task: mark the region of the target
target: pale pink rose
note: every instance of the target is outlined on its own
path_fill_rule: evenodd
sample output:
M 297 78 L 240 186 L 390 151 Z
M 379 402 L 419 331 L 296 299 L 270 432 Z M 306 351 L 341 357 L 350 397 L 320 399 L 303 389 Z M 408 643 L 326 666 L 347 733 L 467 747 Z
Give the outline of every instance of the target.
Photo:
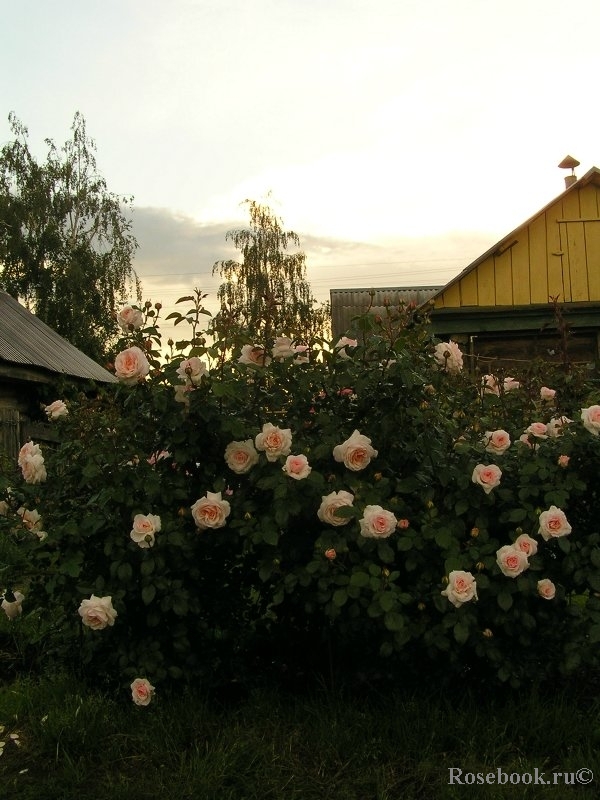
M 296 350 L 293 344 L 293 340 L 289 337 L 285 336 L 278 336 L 275 340 L 272 350 L 272 356 L 274 359 L 281 360 L 288 358 L 292 358 L 295 354 Z
M 151 514 L 146 515 L 140 514 L 135 514 L 133 522 L 133 526 L 129 537 L 143 549 L 147 549 L 153 546 L 155 542 L 155 534 L 161 530 L 161 520 L 159 516 Z
M 560 455 L 557 461 L 558 465 L 563 468 L 567 467 L 570 461 L 570 456 L 566 455 L 562 454 L 564 455 Z
M 131 330 L 138 330 L 143 324 L 144 318 L 141 310 L 128 305 L 126 305 L 117 313 L 117 321 L 122 330 L 126 333 Z
M 290 477 L 299 480 L 306 478 L 312 470 L 305 455 L 289 455 L 286 459 L 284 466 L 282 468 L 285 473 Z
M 247 344 L 242 347 L 241 354 L 238 359 L 238 363 L 250 366 L 258 366 L 262 367 L 268 365 L 272 358 L 266 354 L 264 348 Z
M 221 492 L 217 493 L 207 492 L 205 496 L 196 501 L 191 507 L 192 515 L 196 525 L 200 530 L 209 529 L 216 529 L 225 526 L 227 517 L 229 516 L 231 508 L 229 502 L 222 499 Z
M 294 348 L 295 352 L 293 363 L 298 365 L 303 364 L 310 363 L 309 350 L 308 345 L 299 345 Z
M 229 468 L 236 474 L 246 474 L 259 460 L 259 456 L 252 440 L 250 439 L 245 441 L 234 441 L 228 444 L 225 450 L 224 458 Z
M 147 679 L 143 678 L 136 678 L 131 684 L 132 699 L 135 704 L 139 706 L 147 706 L 151 701 L 155 691 L 155 687 L 151 685 Z
M 525 553 L 529 557 L 534 555 L 537 553 L 538 547 L 536 540 L 524 533 L 519 535 L 513 544 L 513 547 Z
M 265 423 L 261 432 L 255 438 L 255 445 L 257 450 L 264 451 L 268 461 L 273 462 L 277 460 L 280 456 L 286 456 L 290 454 L 292 441 L 291 429 L 282 429 L 269 423 Z
M 369 538 L 387 538 L 394 532 L 397 526 L 397 519 L 393 513 L 384 509 L 378 505 L 369 505 L 364 508 L 363 517 L 359 522 L 361 536 Z
M 340 358 L 346 360 L 352 357 L 347 348 L 356 348 L 358 344 L 357 340 L 342 336 L 337 342 L 334 347 L 334 350 Z
M 322 502 L 317 512 L 318 518 L 323 522 L 335 526 L 341 526 L 346 524 L 350 521 L 350 517 L 343 517 L 336 515 L 335 511 L 342 507 L 352 507 L 354 498 L 352 494 L 343 490 L 337 492 L 333 491 L 328 496 L 322 496 Z
M 537 590 L 539 595 L 544 599 L 550 600 L 555 598 L 556 592 L 556 588 L 553 582 L 549 579 L 545 578 L 538 581 L 537 584 Z
M 335 559 L 337 555 L 337 554 L 334 548 L 330 548 L 324 552 L 325 557 L 329 560 L 331 561 Z
M 83 624 L 93 630 L 100 630 L 113 625 L 117 616 L 117 612 L 112 605 L 112 596 L 97 597 L 93 593 L 89 599 L 84 599 L 81 603 L 78 612 L 82 619 Z
M 521 550 L 515 548 L 514 546 L 507 545 L 500 548 L 496 554 L 497 558 L 496 561 L 503 574 L 509 577 L 516 577 L 530 567 L 527 554 Z
M 28 510 L 21 506 L 17 511 L 17 515 L 20 516 L 23 524 L 28 530 L 33 532 L 41 530 L 42 522 L 41 516 L 37 510 Z
M 499 395 L 500 391 L 496 376 L 488 374 L 483 376 L 482 375 L 481 384 L 484 394 L 492 394 Z
M 147 463 L 151 465 L 151 466 L 155 466 L 159 461 L 169 458 L 171 455 L 170 451 L 162 450 L 151 454 L 151 456 L 147 459 Z
M 18 464 L 21 468 L 25 460 L 30 457 L 38 455 L 42 455 L 41 452 L 40 446 L 32 441 L 29 441 L 20 448 L 18 459 Z
M 116 356 L 114 364 L 116 377 L 125 385 L 133 385 L 143 380 L 147 375 L 149 371 L 149 364 L 145 354 L 138 346 L 133 346 L 123 351 Z
M 474 576 L 470 572 L 459 570 L 449 572 L 447 587 L 441 592 L 456 608 L 465 603 L 477 598 L 477 590 Z
M 562 435 L 564 426 L 574 421 L 564 415 L 560 417 L 552 418 L 549 422 L 547 426 L 548 430 L 548 436 L 554 438 L 560 435 Z
M 360 471 L 368 466 L 372 458 L 377 457 L 378 453 L 371 445 L 371 439 L 359 433 L 356 429 L 349 438 L 341 444 L 334 447 L 333 452 L 334 459 L 338 462 L 343 462 L 346 467 L 353 471 Z
M 181 403 L 188 407 L 189 405 L 190 396 L 191 392 L 195 391 L 195 387 L 190 383 L 182 384 L 174 386 L 175 401 Z
M 502 472 L 497 465 L 489 465 L 479 464 L 474 467 L 472 478 L 472 482 L 481 486 L 486 494 L 488 494 L 496 487 L 500 484 Z
M 7 601 L 4 595 L 0 606 L 3 610 L 8 618 L 8 619 L 13 620 L 22 614 L 22 603 L 25 597 L 20 591 L 14 591 L 13 593 L 15 600 L 13 601 Z
M 548 439 L 548 430 L 547 425 L 541 422 L 535 422 L 530 425 L 526 429 L 525 433 L 538 439 Z
M 498 455 L 502 454 L 510 447 L 511 441 L 510 436 L 506 431 L 499 429 L 501 430 L 487 431 L 484 436 L 483 439 L 486 451 Z
M 530 437 L 528 433 L 523 433 L 519 438 L 519 442 L 525 445 L 529 448 L 535 451 L 539 449 L 539 444 L 532 442 Z
M 543 386 L 542 386 L 540 390 L 540 399 L 545 402 L 551 402 L 555 400 L 556 390 Z
M 0 502 L 0 516 L 7 516 L 9 511 L 9 506 L 7 502 L 3 500 L 1 501 Z
M 508 377 L 504 379 L 503 388 L 504 392 L 508 392 L 520 388 L 520 383 L 512 377 Z
M 434 358 L 437 364 L 442 370 L 451 374 L 458 374 L 463 368 L 463 355 L 458 345 L 455 342 L 451 341 L 438 343 L 434 349 Z
M 410 521 L 407 519 L 403 518 L 398 521 L 398 528 L 403 530 L 408 529 L 410 525 Z
M 177 374 L 182 381 L 191 383 L 192 385 L 196 386 L 200 385 L 202 378 L 208 374 L 208 369 L 206 363 L 198 357 L 195 356 L 181 361 L 177 370 Z
M 598 436 L 600 432 L 600 405 L 593 405 L 589 407 L 581 409 L 581 419 L 585 428 L 591 433 L 596 436 Z
M 563 511 L 552 504 L 549 509 L 541 513 L 539 517 L 539 529 L 538 533 L 547 541 L 553 538 L 561 537 L 570 534 L 572 529 Z
M 66 404 L 61 400 L 56 400 L 48 406 L 45 406 L 45 411 L 49 420 L 57 419 L 68 414 L 68 410 Z
M 26 483 L 31 484 L 35 484 L 43 482 L 47 479 L 47 474 L 44 463 L 44 457 L 40 454 L 36 454 L 31 456 L 26 457 L 22 460 L 21 469 L 23 477 Z

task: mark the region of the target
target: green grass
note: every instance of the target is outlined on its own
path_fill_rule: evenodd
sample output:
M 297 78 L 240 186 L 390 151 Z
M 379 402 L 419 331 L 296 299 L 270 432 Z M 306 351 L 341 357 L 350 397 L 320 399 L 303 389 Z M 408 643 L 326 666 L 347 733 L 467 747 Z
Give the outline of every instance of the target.
M 6 727 L 0 738 L 6 742 L 0 761 L 0 798 L 17 797 L 21 800 L 146 800 L 154 797 L 183 800 L 362 800 L 473 798 L 561 798 L 568 792 L 578 798 L 597 798 L 600 779 L 600 702 L 562 693 L 543 697 L 527 692 L 481 701 L 466 692 L 462 697 L 441 696 L 435 690 L 366 698 L 346 697 L 325 692 L 293 695 L 277 690 L 253 691 L 236 701 L 205 697 L 200 690 L 170 697 L 158 695 L 146 709 L 134 706 L 125 692 L 119 698 L 80 688 L 72 677 L 61 676 L 50 679 L 25 679 L 0 687 L 0 724 Z M 452 766 L 468 771 L 487 773 L 500 767 L 507 773 L 539 770 L 573 772 L 584 766 L 598 776 L 589 787 L 541 786 L 450 786 L 447 779 Z M 8 736 L 17 733 L 19 745 Z

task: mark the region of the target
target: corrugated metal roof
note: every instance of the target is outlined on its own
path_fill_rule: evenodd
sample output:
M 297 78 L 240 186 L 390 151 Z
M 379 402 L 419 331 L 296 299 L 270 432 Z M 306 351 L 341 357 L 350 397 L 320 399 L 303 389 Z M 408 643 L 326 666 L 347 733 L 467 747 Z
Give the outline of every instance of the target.
M 385 314 L 384 300 L 388 300 L 393 306 L 401 302 L 408 303 L 413 302 L 419 307 L 440 290 L 441 286 L 420 286 L 416 287 L 403 287 L 359 289 L 330 289 L 330 295 L 333 336 L 335 340 L 350 329 L 352 318 L 361 315 L 369 308 L 372 293 L 373 293 L 371 313 Z
M 23 366 L 31 366 L 45 369 L 54 373 L 104 382 L 114 382 L 117 378 L 70 343 L 30 312 L 9 294 L 0 291 L 0 360 Z

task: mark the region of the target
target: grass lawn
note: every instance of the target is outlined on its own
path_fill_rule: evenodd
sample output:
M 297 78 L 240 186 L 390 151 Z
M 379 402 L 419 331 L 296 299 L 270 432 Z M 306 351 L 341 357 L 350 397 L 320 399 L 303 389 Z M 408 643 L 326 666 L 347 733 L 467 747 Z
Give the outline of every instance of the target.
M 522 690 L 482 699 L 467 691 L 449 694 L 431 687 L 415 692 L 372 693 L 368 698 L 316 689 L 311 693 L 260 689 L 225 698 L 205 695 L 200 689 L 170 696 L 158 693 L 149 707 L 136 707 L 126 692 L 118 697 L 82 688 L 71 676 L 23 679 L 0 686 L 0 740 L 4 742 L 0 763 L 0 800 L 139 800 L 151 798 L 194 800 L 390 800 L 465 798 L 597 798 L 600 794 L 600 702 L 591 690 L 544 693 Z M 493 784 L 448 784 L 452 766 L 466 773 L 492 774 Z M 554 781 L 553 772 L 575 773 L 584 767 L 595 773 L 592 783 L 565 786 L 563 775 Z M 536 766 L 548 784 L 510 784 L 510 775 L 530 773 L 534 781 Z M 498 785 L 498 769 L 507 775 L 507 783 Z

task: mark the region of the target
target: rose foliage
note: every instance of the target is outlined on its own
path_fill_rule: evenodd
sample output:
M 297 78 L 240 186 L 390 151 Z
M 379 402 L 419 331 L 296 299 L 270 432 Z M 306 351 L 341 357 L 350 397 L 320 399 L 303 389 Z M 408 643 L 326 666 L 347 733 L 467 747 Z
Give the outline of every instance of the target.
M 400 682 L 425 673 L 430 680 L 470 676 L 517 686 L 598 667 L 600 648 L 600 535 L 598 501 L 600 394 L 591 379 L 528 364 L 522 375 L 473 377 L 455 344 L 441 343 L 406 309 L 393 326 L 369 316 L 358 319 L 356 344 L 341 354 L 334 343 L 257 342 L 223 338 L 211 345 L 198 328 L 199 294 L 195 306 L 177 320 L 193 322 L 191 340 L 181 342 L 164 365 L 156 357 L 159 334 L 155 319 L 125 333 L 119 363 L 123 380 L 92 399 L 69 403 L 69 413 L 54 419 L 61 443 L 54 449 L 29 445 L 21 460 L 38 460 L 15 474 L 0 516 L 0 534 L 13 540 L 15 557 L 2 574 L 3 598 L 23 611 L 2 625 L 19 625 L 30 614 L 47 621 L 47 649 L 64 661 L 74 661 L 91 677 L 119 681 L 124 688 L 143 686 L 133 698 L 146 704 L 153 690 L 171 681 L 240 681 L 249 675 L 299 674 L 328 669 L 351 678 L 388 673 Z M 263 357 L 239 360 L 249 347 Z

